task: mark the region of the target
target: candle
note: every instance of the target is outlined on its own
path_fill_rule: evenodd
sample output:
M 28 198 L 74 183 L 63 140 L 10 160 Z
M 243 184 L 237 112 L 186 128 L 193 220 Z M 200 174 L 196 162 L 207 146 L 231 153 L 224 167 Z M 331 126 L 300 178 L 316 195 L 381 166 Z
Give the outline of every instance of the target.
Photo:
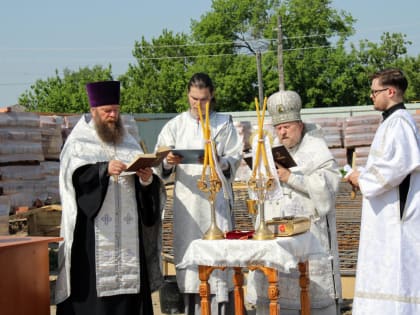
M 210 180 L 219 180 L 215 167 L 213 156 L 213 146 L 211 140 L 210 117 L 209 107 L 209 103 L 207 101 L 205 110 L 206 116 L 204 121 L 201 109 L 201 106 L 198 106 L 199 119 L 201 123 L 203 136 L 205 142 L 204 145 L 204 159 L 203 164 L 202 181 L 204 181 L 205 176 L 207 167 L 210 166 Z
M 203 122 L 203 118 L 200 104 L 198 107 L 199 119 L 202 129 L 202 133 L 205 140 L 206 140 L 206 127 L 204 123 Z M 208 164 L 208 152 L 206 144 L 204 146 L 204 154 L 203 167 L 202 178 L 204 178 L 206 168 Z
M 217 175 L 216 175 L 213 157 L 213 153 L 211 139 L 210 125 L 209 120 L 210 122 L 209 113 L 209 102 L 207 102 L 206 105 L 206 142 L 208 151 L 210 166 L 211 179 L 217 179 Z
M 265 96 L 263 106 L 262 113 L 261 115 L 257 97 L 255 99 L 256 111 L 257 115 L 258 125 L 258 139 L 255 157 L 255 161 L 252 175 L 255 179 L 257 170 L 260 166 L 261 156 L 263 161 L 266 172 L 268 177 L 271 177 L 271 173 L 268 162 L 266 150 L 265 145 L 263 128 L 264 126 L 265 113 L 267 104 L 267 98 Z

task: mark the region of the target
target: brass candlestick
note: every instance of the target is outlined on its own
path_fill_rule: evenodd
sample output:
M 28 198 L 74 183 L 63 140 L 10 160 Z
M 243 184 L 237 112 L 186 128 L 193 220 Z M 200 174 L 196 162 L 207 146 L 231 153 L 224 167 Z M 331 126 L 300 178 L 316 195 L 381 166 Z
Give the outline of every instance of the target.
M 265 178 L 259 174 L 260 175 L 256 180 L 251 179 L 248 183 L 250 187 L 255 193 L 257 196 L 257 204 L 258 208 L 259 220 L 258 226 L 253 236 L 253 239 L 258 240 L 267 240 L 274 239 L 274 234 L 267 226 L 265 220 L 264 201 L 265 203 L 266 195 L 267 191 L 272 185 L 273 178 Z
M 265 97 L 262 114 L 260 112 L 257 99 L 255 99 L 258 122 L 258 140 L 252 174 L 250 179 L 248 185 L 257 197 L 259 220 L 259 224 L 253 236 L 253 239 L 260 240 L 265 240 L 274 239 L 274 234 L 267 226 L 265 220 L 264 207 L 267 191 L 273 187 L 273 177 L 268 162 L 265 144 L 263 128 L 266 105 L 267 100 Z M 265 175 L 263 175 L 260 169 L 261 163 L 261 157 L 265 170 Z
M 209 192 L 209 200 L 211 208 L 211 221 L 210 226 L 204 234 L 202 239 L 207 240 L 213 240 L 224 239 L 224 233 L 217 225 L 216 220 L 215 201 L 217 194 L 221 188 L 221 181 L 216 171 L 215 160 L 214 162 L 213 153 L 215 149 L 211 140 L 211 136 L 209 119 L 209 103 L 206 104 L 206 120 L 204 123 L 200 105 L 198 106 L 199 118 L 201 122 L 203 133 L 205 140 L 205 148 L 202 174 L 197 184 L 199 189 L 204 192 Z M 208 167 L 211 170 L 209 175 L 207 171 Z

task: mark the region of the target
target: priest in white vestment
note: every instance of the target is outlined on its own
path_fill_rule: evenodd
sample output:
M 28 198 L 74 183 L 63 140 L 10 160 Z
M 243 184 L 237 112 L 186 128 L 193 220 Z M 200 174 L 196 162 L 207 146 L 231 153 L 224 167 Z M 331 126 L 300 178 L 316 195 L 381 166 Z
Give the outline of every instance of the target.
M 242 144 L 237 135 L 231 116 L 227 114 L 218 113 L 214 111 L 214 88 L 210 77 L 204 73 L 195 73 L 188 83 L 188 98 L 190 106 L 189 110 L 180 114 L 168 122 L 161 131 L 158 137 L 156 148 L 160 146 L 169 146 L 176 149 L 204 149 L 204 137 L 202 133 L 202 126 L 199 118 L 198 105 L 204 114 L 207 101 L 211 104 L 210 117 L 211 140 L 214 141 L 218 158 L 216 165 L 223 187 L 217 195 L 215 202 L 217 226 L 225 232 L 233 229 L 233 218 L 232 209 L 233 197 L 232 182 L 242 156 Z M 170 152 L 164 162 L 162 174 L 168 176 L 175 171 L 175 180 L 173 210 L 174 230 L 173 247 L 175 265 L 180 263 L 189 245 L 193 240 L 201 239 L 211 224 L 211 213 L 208 193 L 205 193 L 198 189 L 197 184 L 202 175 L 203 164 L 183 164 L 181 157 Z M 212 315 L 232 314 L 233 301 L 228 296 L 233 288 L 231 277 L 231 272 L 214 270 L 210 278 Z M 200 314 L 199 281 L 197 268 L 193 269 L 182 269 L 176 268 L 177 281 L 180 291 L 184 294 L 186 315 Z
M 266 141 L 267 156 L 272 173 L 275 177 L 274 189 L 268 191 L 265 203 L 265 219 L 269 220 L 274 217 L 293 216 L 310 218 L 311 222 L 310 231 L 318 240 L 325 251 L 325 257 L 309 257 L 310 294 L 311 310 L 311 315 L 340 315 L 341 289 L 336 226 L 335 202 L 340 178 L 340 174 L 337 164 L 328 147 L 319 126 L 312 124 L 303 123 L 300 116 L 301 102 L 300 96 L 295 91 L 279 91 L 268 98 L 267 105 L 277 137 L 275 141 L 284 145 L 298 165 L 288 169 L 274 163 L 269 142 Z M 301 310 L 300 299 L 299 273 L 296 269 L 289 273 L 279 272 L 279 302 L 282 315 L 299 315 Z M 268 282 L 262 272 L 256 271 L 249 274 L 248 278 L 247 297 L 249 302 L 257 305 L 257 315 L 269 314 L 269 301 L 267 295 Z M 254 138 L 253 149 L 254 154 L 257 141 Z
M 378 129 L 373 140 L 365 167 L 354 170 L 347 176 L 348 181 L 363 193 L 363 201 L 360 238 L 356 276 L 355 294 L 352 315 L 415 315 L 420 314 L 420 187 L 420 140 L 419 131 L 412 116 L 406 109 L 403 102 L 404 93 L 408 85 L 407 80 L 400 69 L 387 69 L 373 74 L 370 95 L 375 109 L 382 112 L 383 120 Z
M 160 265 L 161 249 L 161 215 L 165 202 L 165 192 L 163 183 L 157 175 L 153 174 L 151 168 L 140 169 L 135 172 L 125 173 L 126 165 L 142 152 L 139 143 L 127 132 L 122 123 L 119 104 L 120 86 L 118 80 L 88 83 L 87 90 L 92 113 L 83 115 L 67 139 L 60 156 L 60 173 L 59 180 L 62 209 L 61 235 L 64 239 L 59 246 L 59 271 L 56 288 L 57 315 L 153 315 L 153 307 L 151 292 L 157 290 L 163 281 Z

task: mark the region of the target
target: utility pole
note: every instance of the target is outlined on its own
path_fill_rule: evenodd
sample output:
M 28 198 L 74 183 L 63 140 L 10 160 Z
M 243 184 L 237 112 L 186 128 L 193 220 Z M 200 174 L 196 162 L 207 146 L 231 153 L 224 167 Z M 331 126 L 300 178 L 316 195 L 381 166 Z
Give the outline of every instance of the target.
M 277 29 L 278 35 L 278 39 L 277 37 L 278 45 L 278 66 L 279 86 L 279 90 L 285 90 L 284 77 L 283 58 L 283 46 L 282 41 L 283 37 L 282 32 L 282 22 L 280 14 L 278 17 L 278 31 Z
M 257 69 L 258 86 L 259 98 L 259 104 L 263 104 L 264 97 L 263 86 L 262 76 L 261 57 L 261 52 L 259 49 L 256 53 Z

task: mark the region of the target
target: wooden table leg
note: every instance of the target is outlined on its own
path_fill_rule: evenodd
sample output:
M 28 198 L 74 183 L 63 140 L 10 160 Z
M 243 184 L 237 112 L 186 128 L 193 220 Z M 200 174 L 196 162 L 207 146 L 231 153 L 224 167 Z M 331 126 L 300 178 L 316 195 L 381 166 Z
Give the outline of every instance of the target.
M 300 262 L 298 265 L 299 270 L 300 274 L 299 283 L 301 289 L 301 293 L 300 297 L 301 303 L 302 315 L 310 315 L 311 310 L 310 309 L 309 285 L 310 284 L 309 275 L 308 265 L 308 261 L 304 261 L 306 262 Z
M 241 267 L 234 267 L 234 271 L 235 271 L 233 279 L 234 285 L 234 292 L 235 310 L 235 314 L 240 315 L 241 315 L 245 314 L 244 309 L 244 299 L 243 286 L 244 278 Z
M 210 290 L 210 286 L 208 282 L 210 276 L 213 270 L 217 269 L 224 270 L 227 268 L 225 267 L 220 267 L 206 266 L 200 265 L 198 266 L 199 274 L 199 278 L 201 282 L 200 285 L 199 289 L 199 293 L 201 298 L 201 315 L 211 315 L 210 298 L 211 291 Z
M 210 286 L 208 282 L 209 277 L 214 268 L 210 266 L 200 266 L 202 265 L 198 266 L 199 270 L 199 278 L 201 282 L 200 284 L 199 291 L 201 299 L 201 314 L 204 315 L 211 315 L 210 304 L 210 299 L 209 301 L 210 293 Z
M 279 298 L 278 279 L 278 274 L 276 269 L 270 268 L 264 268 L 267 269 L 265 273 L 269 283 L 268 292 L 268 297 L 270 301 L 270 315 L 280 315 L 278 299 Z
M 269 284 L 268 289 L 268 297 L 270 301 L 269 310 L 269 314 L 272 315 L 280 315 L 280 306 L 278 300 L 279 296 L 278 279 L 278 273 L 276 269 L 268 267 L 260 266 L 249 266 L 248 268 L 251 270 L 255 270 L 257 269 L 262 271 L 265 275 Z

